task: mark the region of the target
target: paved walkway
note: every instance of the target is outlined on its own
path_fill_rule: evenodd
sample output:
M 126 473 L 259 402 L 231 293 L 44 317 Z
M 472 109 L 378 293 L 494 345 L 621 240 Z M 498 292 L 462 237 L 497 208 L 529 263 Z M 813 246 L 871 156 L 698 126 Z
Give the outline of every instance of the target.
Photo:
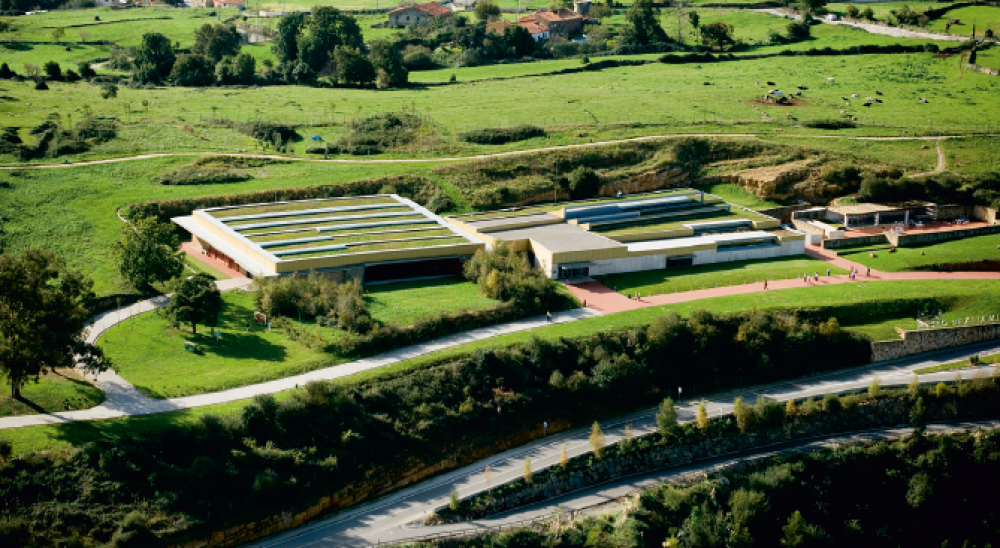
M 452 491 L 465 498 L 521 476 L 525 457 L 530 458 L 535 472 L 558 464 L 563 447 L 570 458 L 592 451 L 589 443 L 590 425 L 546 437 L 430 479 L 367 503 L 361 504 L 330 517 L 249 545 L 256 548 L 286 548 L 310 546 L 316 548 L 367 548 L 376 542 L 419 537 L 442 529 L 405 526 L 448 504 Z M 709 416 L 715 417 L 731 413 L 734 397 L 741 396 L 746 401 L 754 401 L 761 395 L 780 401 L 812 397 L 819 398 L 826 394 L 862 389 L 869 386 L 873 377 L 878 375 L 884 387 L 906 385 L 912 379 L 912 370 L 962 359 L 978 352 L 1000 350 L 1000 340 L 986 343 L 817 375 L 762 386 L 750 387 L 706 396 L 706 406 Z M 607 445 L 620 441 L 628 424 L 634 437 L 655 431 L 657 407 L 638 412 L 602 421 Z M 989 367 L 920 375 L 924 384 L 953 380 L 958 373 L 965 379 L 988 371 Z M 694 420 L 700 395 L 677 403 L 679 420 L 684 423 Z M 506 521 L 512 522 L 531 517 L 519 511 L 496 519 L 443 527 L 455 530 Z M 489 482 L 484 475 L 486 465 L 492 470 Z
M 500 335 L 538 328 L 550 324 L 543 315 L 522 320 L 468 331 L 391 351 L 367 358 L 286 378 L 223 391 L 180 398 L 160 400 L 148 398 L 115 372 L 110 370 L 91 378 L 97 386 L 106 393 L 106 401 L 100 405 L 90 409 L 44 414 L 16 416 L 0 418 L 0 429 L 112 418 L 174 411 L 247 399 L 260 394 L 271 394 L 293 389 L 310 381 L 331 380 L 341 378 L 421 356 L 435 351 L 491 338 Z M 169 296 L 161 296 L 97 316 L 87 340 L 93 343 L 110 327 L 133 316 L 164 306 L 169 302 Z M 588 309 L 577 309 L 553 314 L 551 323 L 563 323 L 600 315 L 596 311 Z M 222 290 L 250 285 L 251 279 L 240 278 L 216 281 Z
M 203 253 L 191 242 L 183 242 L 180 247 L 191 259 L 220 272 L 232 278 L 247 278 L 247 276 L 241 272 L 232 268 L 222 261 L 216 258 L 212 258 Z

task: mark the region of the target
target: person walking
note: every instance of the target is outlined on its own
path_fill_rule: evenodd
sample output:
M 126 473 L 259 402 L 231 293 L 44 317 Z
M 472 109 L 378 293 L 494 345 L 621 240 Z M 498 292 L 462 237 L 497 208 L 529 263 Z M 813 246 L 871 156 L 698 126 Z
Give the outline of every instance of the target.
M 768 290 L 768 282 L 766 279 L 763 283 L 763 288 L 765 291 Z
M 829 268 L 828 267 L 826 274 L 827 277 L 830 277 L 831 273 L 831 269 Z
M 866 277 L 870 277 L 870 273 L 871 271 L 870 267 L 868 267 L 866 273 Z
M 552 316 L 550 311 L 548 311 L 546 312 L 547 322 L 551 322 L 552 320 Z

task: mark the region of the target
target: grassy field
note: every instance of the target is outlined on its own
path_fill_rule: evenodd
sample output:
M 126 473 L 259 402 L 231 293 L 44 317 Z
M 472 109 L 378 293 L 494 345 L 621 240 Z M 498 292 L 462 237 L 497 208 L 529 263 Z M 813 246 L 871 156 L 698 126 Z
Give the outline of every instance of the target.
M 916 247 L 899 247 L 892 254 L 888 252 L 888 245 L 866 247 L 838 253 L 843 258 L 860 263 L 877 270 L 891 272 L 929 269 L 932 265 L 975 262 L 988 260 L 1000 262 L 1000 235 L 995 234 L 962 239 Z M 869 255 L 874 252 L 874 258 Z
M 950 19 L 959 19 L 962 23 L 950 25 L 949 32 L 953 34 L 965 34 L 970 36 L 975 25 L 977 37 L 982 39 L 984 31 L 991 28 L 996 35 L 1000 35 L 1000 8 L 988 6 L 967 6 L 950 10 L 938 19 L 933 20 L 926 25 L 927 30 L 944 33 Z
M 308 163 L 270 165 L 256 170 L 256 179 L 240 183 L 196 186 L 166 186 L 155 183 L 156 176 L 192 162 L 191 158 L 163 158 L 65 169 L 21 170 L 15 177 L 8 172 L 0 176 L 13 184 L 11 189 L 0 189 L 0 202 L 4 211 L 5 251 L 14 253 L 33 247 L 50 249 L 66 258 L 70 264 L 94 279 L 96 293 L 105 294 L 123 291 L 109 249 L 110 243 L 119 237 L 121 223 L 114 214 L 117 208 L 133 202 L 179 197 L 234 193 L 273 188 L 277 189 L 382 176 L 414 168 L 405 164 L 341 165 L 336 166 Z
M 311 345 L 290 339 L 285 333 L 251 324 L 248 332 L 245 326 L 254 314 L 253 294 L 241 291 L 223 293 L 225 306 L 217 328 L 222 334 L 220 342 L 215 340 L 212 329 L 200 325 L 198 334 L 192 334 L 189 325 L 171 328 L 167 319 L 156 313 L 143 314 L 112 328 L 98 342 L 121 375 L 151 397 L 164 398 L 211 392 L 288 376 L 321 367 L 333 366 L 354 357 L 324 351 L 322 347 L 343 335 L 340 331 L 320 327 L 309 321 L 292 320 L 298 327 L 316 335 L 318 344 Z M 366 289 L 366 298 L 374 319 L 381 324 L 393 323 L 407 325 L 430 315 L 462 309 L 477 309 L 491 306 L 496 302 L 480 297 L 475 284 L 457 279 L 441 279 L 377 286 Z M 185 351 L 184 342 L 196 342 L 201 350 L 198 354 Z
M 978 137 L 979 138 L 944 140 L 942 145 L 945 150 L 948 170 L 967 175 L 979 175 L 991 173 L 1000 173 L 1000 155 L 996 154 L 1000 147 L 1000 137 Z
M 963 369 L 973 367 L 969 359 L 965 359 L 957 361 L 930 367 L 914 370 L 917 375 L 926 374 L 952 370 Z M 1000 363 L 1000 355 L 994 354 L 980 358 L 979 365 L 988 365 Z
M 59 370 L 42 375 L 38 383 L 30 383 L 22 386 L 22 400 L 15 400 L 9 396 L 10 388 L 5 379 L 0 379 L 0 417 L 54 412 L 88 408 L 98 405 L 104 401 L 104 393 L 96 387 L 82 380 L 75 371 Z
M 189 273 L 205 273 L 217 280 L 222 279 L 228 279 L 229 276 L 214 268 L 198 260 L 194 259 L 186 255 L 184 261 Z
M 382 285 L 365 286 L 365 300 L 374 319 L 382 324 L 395 323 L 399 325 L 411 325 L 417 320 L 444 312 L 449 312 L 463 309 L 472 310 L 487 308 L 496 304 L 496 302 L 481 296 L 475 284 L 457 278 L 405 282 Z
M 644 296 L 648 296 L 707 288 L 747 284 L 786 279 L 801 278 L 805 274 L 811 276 L 815 273 L 825 276 L 829 263 L 811 258 L 782 257 L 773 259 L 750 261 L 742 261 L 700 266 L 609 275 L 599 278 L 602 283 L 616 291 L 625 295 L 634 294 L 637 290 Z M 830 269 L 832 275 L 846 274 L 846 270 L 834 267 Z
M 87 108 L 97 115 L 117 117 L 124 122 L 118 138 L 77 157 L 94 158 L 150 152 L 205 150 L 234 151 L 255 149 L 254 141 L 231 130 L 202 123 L 213 118 L 244 120 L 260 118 L 304 125 L 298 132 L 305 138 L 317 134 L 329 142 L 343 134 L 346 122 L 357 116 L 407 109 L 430 117 L 439 129 L 440 141 L 406 151 L 407 155 L 463 154 L 656 133 L 748 132 L 824 134 L 828 131 L 788 126 L 808 120 L 838 118 L 844 114 L 856 114 L 862 127 L 837 134 L 899 134 L 955 132 L 976 128 L 989 132 L 1000 123 L 1000 110 L 989 108 L 989 97 L 1000 89 L 997 77 L 957 72 L 954 59 L 935 59 L 925 54 L 815 58 L 795 57 L 726 62 L 708 66 L 654 64 L 556 76 L 537 76 L 466 83 L 459 69 L 453 69 L 462 84 L 381 91 L 293 87 L 182 89 L 178 88 L 135 89 L 121 88 L 117 99 L 101 99 L 98 87 L 87 84 L 52 83 L 50 91 L 37 92 L 29 83 L 7 82 L 2 85 L 6 99 L 0 106 L 0 115 L 22 128 L 30 128 L 57 112 L 64 121 L 82 119 Z M 453 134 L 477 128 L 504 126 L 527 122 L 555 129 L 550 137 L 496 147 L 456 144 Z M 781 86 L 805 85 L 811 88 L 801 106 L 785 107 L 754 104 L 764 90 L 754 82 L 777 78 Z M 840 97 L 852 93 L 870 94 L 881 89 L 885 103 L 874 108 L 844 107 Z M 292 155 L 304 155 L 305 144 L 292 142 Z M 548 61 L 515 66 L 516 70 L 540 68 Z M 513 97 L 502 109 L 496 108 L 496 97 Z M 836 84 L 827 84 L 826 77 L 836 77 Z M 919 96 L 928 99 L 928 104 L 916 103 Z M 10 155 L 0 161 L 15 163 Z M 770 115 L 762 121 L 761 110 Z
M 878 163 L 893 163 L 910 172 L 918 173 L 934 170 L 937 161 L 934 141 L 921 140 L 899 141 L 877 141 L 848 139 L 797 137 L 794 143 L 820 153 L 824 151 L 844 153 Z M 785 139 L 776 137 L 763 137 L 765 141 L 781 142 Z M 946 148 L 953 143 L 960 143 L 968 140 L 945 141 Z M 995 146 L 997 139 L 985 138 L 984 141 Z M 977 140 L 970 137 L 969 141 Z
M 947 306 L 945 317 L 994 313 L 1000 303 L 1000 281 L 954 281 L 857 283 L 847 286 L 820 286 L 716 298 L 687 303 L 648 308 L 549 326 L 530 331 L 510 334 L 433 353 L 336 381 L 348 383 L 394 374 L 416 367 L 421 367 L 447 357 L 468 353 L 479 348 L 495 348 L 526 341 L 535 336 L 547 339 L 583 337 L 604 330 L 648 324 L 655 317 L 673 311 L 686 315 L 699 308 L 722 314 L 758 309 L 780 309 L 810 307 L 823 308 L 841 318 L 841 323 L 874 339 L 897 338 L 894 327 L 917 328 L 912 315 L 883 315 L 871 313 L 878 303 L 893 301 L 933 302 Z M 123 436 L 154 434 L 169 425 L 193 422 L 205 414 L 231 415 L 240 412 L 245 400 L 225 404 L 169 413 L 102 421 L 83 422 L 5 430 L 0 431 L 0 438 L 12 441 L 16 453 L 38 450 L 56 450 L 78 445 L 97 439 L 113 440 Z M 286 392 L 275 395 L 280 399 L 288 396 Z

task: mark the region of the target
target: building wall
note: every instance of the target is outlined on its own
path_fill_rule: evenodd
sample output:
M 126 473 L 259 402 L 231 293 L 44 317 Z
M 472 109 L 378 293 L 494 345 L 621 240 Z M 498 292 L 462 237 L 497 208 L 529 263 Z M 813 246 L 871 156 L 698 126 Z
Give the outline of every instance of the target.
M 824 249 L 835 249 L 855 246 L 870 245 L 887 244 L 888 240 L 885 234 L 860 237 L 851 237 L 833 240 L 825 240 L 821 243 Z
M 476 251 L 483 248 L 483 243 L 469 243 L 429 247 L 355 253 L 347 253 L 340 255 L 293 260 L 280 261 L 276 265 L 278 273 L 285 273 L 343 267 L 368 263 L 398 261 L 453 256 L 474 255 Z
M 590 275 L 594 276 L 618 273 L 633 272 L 662 269 L 666 268 L 666 255 L 652 255 L 593 261 L 583 263 L 575 263 L 581 267 L 585 266 L 590 269 Z M 558 265 L 563 267 L 570 268 L 574 267 L 574 263 Z
M 393 26 L 408 26 L 416 24 L 422 24 L 428 22 L 431 18 L 427 13 L 415 8 L 410 8 L 389 15 L 389 24 Z
M 216 221 L 213 217 L 202 211 L 195 211 L 192 216 L 194 221 L 211 232 L 222 240 L 246 255 L 271 272 L 281 272 L 278 268 L 276 263 L 270 256 L 262 254 L 254 247 L 244 242 L 243 239 L 234 237 L 221 226 L 221 222 Z
M 976 236 L 1000 233 L 1000 225 L 993 225 L 991 226 L 949 231 L 917 233 L 909 234 L 887 233 L 886 236 L 891 244 L 898 247 L 904 247 L 928 244 Z

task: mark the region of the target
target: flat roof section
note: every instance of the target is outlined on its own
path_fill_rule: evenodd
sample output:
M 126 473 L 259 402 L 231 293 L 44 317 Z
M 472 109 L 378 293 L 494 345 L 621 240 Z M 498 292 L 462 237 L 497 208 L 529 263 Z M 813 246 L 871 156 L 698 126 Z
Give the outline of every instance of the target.
M 501 230 L 506 226 L 517 226 L 529 223 L 542 222 L 561 223 L 562 219 L 543 212 L 520 215 L 515 215 L 508 217 L 498 217 L 480 220 L 460 221 L 465 224 L 478 230 Z
M 658 240 L 643 241 L 626 244 L 630 253 L 658 250 L 669 250 L 708 244 L 731 243 L 742 241 L 750 241 L 768 238 L 776 240 L 777 236 L 771 232 L 761 231 L 752 231 L 750 232 L 719 234 Z
M 604 249 L 623 248 L 623 244 L 596 234 L 584 230 L 573 225 L 559 223 L 556 224 L 494 232 L 490 232 L 488 236 L 504 241 L 531 240 L 537 244 L 554 253 L 578 252 Z

